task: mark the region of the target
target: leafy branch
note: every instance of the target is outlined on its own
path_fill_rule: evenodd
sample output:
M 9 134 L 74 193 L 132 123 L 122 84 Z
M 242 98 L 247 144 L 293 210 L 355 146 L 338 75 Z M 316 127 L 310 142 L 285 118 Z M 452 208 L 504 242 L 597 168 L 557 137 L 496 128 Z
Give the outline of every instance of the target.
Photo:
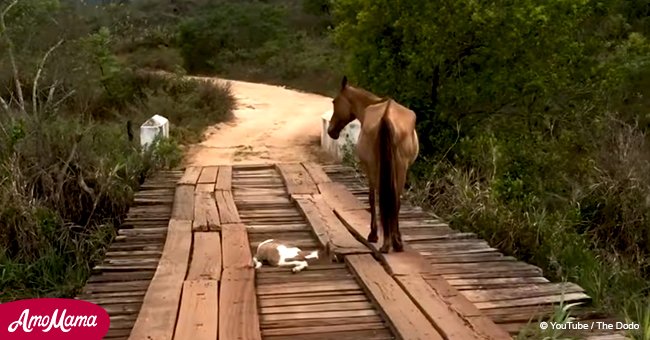
M 7 14 L 18 2 L 18 0 L 15 0 L 7 6 L 0 14 L 0 33 L 3 37 L 7 46 L 7 51 L 10 63 L 12 68 L 14 80 L 16 91 L 18 98 L 18 104 L 20 108 L 21 113 L 26 114 L 25 105 L 21 85 L 19 78 L 19 71 L 16 62 L 14 52 L 14 46 L 12 41 L 7 33 L 7 29 L 6 25 L 5 18 Z M 2 99 L 2 105 L 5 110 L 9 112 L 9 107 L 6 102 Z

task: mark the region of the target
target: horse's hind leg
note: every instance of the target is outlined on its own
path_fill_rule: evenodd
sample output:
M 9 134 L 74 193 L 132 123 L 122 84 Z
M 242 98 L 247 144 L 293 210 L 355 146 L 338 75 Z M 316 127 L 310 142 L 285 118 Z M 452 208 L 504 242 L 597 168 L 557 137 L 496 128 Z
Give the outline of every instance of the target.
M 405 166 L 400 169 L 397 175 L 397 191 L 396 189 L 397 202 L 396 206 L 397 210 L 396 213 L 397 217 L 391 231 L 391 241 L 394 251 L 399 252 L 403 251 L 403 244 L 399 227 L 399 213 L 401 209 L 401 195 L 405 186 L 406 178 L 408 167 Z
M 369 194 L 369 200 L 371 219 L 370 232 L 367 238 L 368 242 L 372 243 L 376 243 L 378 240 L 377 228 L 376 215 L 376 209 L 375 198 L 376 193 L 373 185 L 370 185 Z
M 394 228 L 391 231 L 391 239 L 392 247 L 395 252 L 402 252 L 403 250 L 403 244 L 400 231 L 399 230 L 399 219 L 396 219 L 395 223 L 392 227 Z M 398 202 L 398 215 L 401 206 L 401 202 Z

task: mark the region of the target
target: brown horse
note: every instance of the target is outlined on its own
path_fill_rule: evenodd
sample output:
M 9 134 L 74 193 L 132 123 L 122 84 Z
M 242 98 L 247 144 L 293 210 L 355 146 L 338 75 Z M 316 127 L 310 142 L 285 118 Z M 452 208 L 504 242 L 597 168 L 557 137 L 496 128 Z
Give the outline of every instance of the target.
M 377 190 L 379 195 L 379 211 L 383 231 L 384 241 L 380 251 L 387 253 L 391 246 L 397 252 L 404 251 L 399 226 L 398 216 L 401 205 L 400 197 L 404 189 L 408 169 L 418 156 L 419 150 L 418 136 L 415 129 L 416 117 L 414 112 L 389 98 L 381 98 L 365 90 L 348 85 L 346 75 L 342 80 L 340 91 L 333 101 L 333 113 L 328 130 L 328 135 L 333 139 L 338 139 L 342 129 L 355 119 L 359 120 L 361 129 L 356 149 L 360 164 L 368 179 L 371 220 L 370 232 L 367 238 L 369 242 L 376 243 L 378 239 L 375 212 L 375 195 Z

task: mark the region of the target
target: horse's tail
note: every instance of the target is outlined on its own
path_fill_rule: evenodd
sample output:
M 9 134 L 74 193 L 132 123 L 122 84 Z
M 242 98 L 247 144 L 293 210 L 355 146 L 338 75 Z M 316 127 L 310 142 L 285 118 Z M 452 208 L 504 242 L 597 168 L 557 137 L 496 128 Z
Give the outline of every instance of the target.
M 390 99 L 386 106 L 384 114 L 380 121 L 378 134 L 379 154 L 379 209 L 381 222 L 385 238 L 389 236 L 388 234 L 394 231 L 389 229 L 397 226 L 400 199 L 397 194 L 396 185 L 396 163 L 394 147 L 394 136 L 392 124 L 390 122 L 387 115 L 390 104 Z

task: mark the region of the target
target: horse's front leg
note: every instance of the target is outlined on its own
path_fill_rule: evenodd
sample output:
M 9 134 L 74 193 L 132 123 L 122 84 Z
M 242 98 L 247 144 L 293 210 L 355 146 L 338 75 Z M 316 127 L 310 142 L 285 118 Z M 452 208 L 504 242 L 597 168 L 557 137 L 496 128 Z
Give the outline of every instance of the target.
M 376 192 L 375 191 L 374 186 L 371 185 L 369 189 L 369 200 L 371 219 L 370 228 L 370 232 L 367 238 L 368 242 L 372 243 L 376 243 L 378 240 L 377 228 L 376 217 L 376 211 L 375 196 Z

